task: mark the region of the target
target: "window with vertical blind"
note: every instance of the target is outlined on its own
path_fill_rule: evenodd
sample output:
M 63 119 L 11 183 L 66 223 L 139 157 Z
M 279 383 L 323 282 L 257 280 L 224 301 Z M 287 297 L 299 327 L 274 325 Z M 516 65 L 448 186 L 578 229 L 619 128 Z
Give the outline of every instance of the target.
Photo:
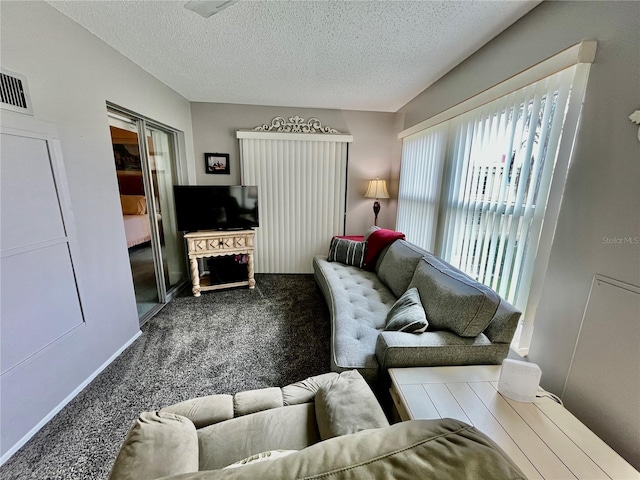
M 415 243 L 430 251 L 434 251 L 435 233 L 434 227 L 438 217 L 442 179 L 446 148 L 447 128 L 446 123 L 431 128 L 423 133 L 410 140 L 403 143 L 402 160 L 402 169 L 399 186 L 399 196 L 397 216 L 398 229 L 404 232 L 407 238 L 413 239 Z
M 348 145 L 353 139 L 352 135 L 334 134 L 310 134 L 248 131 L 237 131 L 240 144 L 242 184 L 258 186 L 260 213 L 260 227 L 256 229 L 255 244 L 255 267 L 257 273 L 313 273 L 311 258 L 315 255 L 327 253 L 331 236 L 344 234 L 346 198 Z
M 403 146 L 398 206 L 397 229 L 404 232 L 409 240 L 435 253 L 476 279 L 495 290 L 505 299 L 524 312 L 515 340 L 515 348 L 526 354 L 531 334 L 540 282 L 546 271 L 552 239 L 578 123 L 589 68 L 586 63 L 569 67 L 403 138 Z

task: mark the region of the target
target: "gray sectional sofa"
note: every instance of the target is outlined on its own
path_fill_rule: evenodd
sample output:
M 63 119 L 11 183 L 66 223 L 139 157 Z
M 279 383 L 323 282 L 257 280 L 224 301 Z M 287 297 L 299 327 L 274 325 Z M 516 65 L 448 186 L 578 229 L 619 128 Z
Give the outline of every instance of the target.
M 328 304 L 331 316 L 331 369 L 337 372 L 356 368 L 371 385 L 375 385 L 380 377 L 388 368 L 426 366 L 482 364 L 500 364 L 506 356 L 521 313 L 489 288 L 479 283 L 444 261 L 404 240 L 396 240 L 380 252 L 373 272 L 334 261 L 330 263 L 325 256 L 314 256 L 313 263 L 315 278 Z M 409 288 L 417 288 L 429 325 L 427 331 L 418 334 L 399 331 L 385 331 L 387 314 L 398 298 Z
M 241 479 L 282 480 L 306 478 L 330 478 L 334 480 L 361 480 L 425 478 L 451 479 L 470 478 L 505 480 L 525 479 L 524 475 L 500 447 L 474 427 L 454 419 L 414 420 L 390 426 L 371 389 L 356 371 L 339 373 L 327 373 L 280 388 L 275 387 L 243 392 L 233 395 L 213 395 L 192 399 L 155 411 L 143 412 L 131 428 L 120 450 L 110 475 L 109 480 L 134 480 Z

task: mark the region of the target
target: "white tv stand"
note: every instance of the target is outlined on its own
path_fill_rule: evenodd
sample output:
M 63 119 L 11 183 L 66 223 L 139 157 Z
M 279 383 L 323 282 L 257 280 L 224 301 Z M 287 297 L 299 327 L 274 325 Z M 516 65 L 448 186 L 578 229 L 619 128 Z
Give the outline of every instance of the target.
M 188 233 L 184 235 L 187 244 L 191 275 L 193 296 L 199 297 L 202 291 L 214 290 L 242 286 L 247 286 L 251 289 L 255 288 L 253 257 L 254 251 L 254 238 L 255 232 L 251 230 L 239 230 L 237 231 L 200 231 Z M 238 254 L 246 254 L 248 259 L 247 267 L 248 271 L 248 280 L 216 284 L 211 284 L 209 276 L 200 277 L 198 259 L 203 258 L 224 256 Z

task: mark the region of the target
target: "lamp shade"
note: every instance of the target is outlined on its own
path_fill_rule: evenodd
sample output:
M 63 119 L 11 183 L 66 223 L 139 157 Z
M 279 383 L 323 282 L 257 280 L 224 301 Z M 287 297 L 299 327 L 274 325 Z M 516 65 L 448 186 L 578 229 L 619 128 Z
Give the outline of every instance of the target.
M 377 180 L 370 180 L 368 188 L 365 194 L 365 198 L 374 198 L 378 199 L 385 198 L 390 198 L 388 193 L 386 184 L 386 180 L 375 179 Z

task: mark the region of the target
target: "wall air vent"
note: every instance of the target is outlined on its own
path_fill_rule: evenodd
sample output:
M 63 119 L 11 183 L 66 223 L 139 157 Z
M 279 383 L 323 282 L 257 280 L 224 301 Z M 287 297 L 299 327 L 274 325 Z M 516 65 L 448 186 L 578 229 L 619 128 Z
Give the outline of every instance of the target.
M 29 115 L 33 115 L 31 101 L 25 76 L 12 72 L 3 68 L 0 71 L 0 101 L 1 99 L 0 108 Z

